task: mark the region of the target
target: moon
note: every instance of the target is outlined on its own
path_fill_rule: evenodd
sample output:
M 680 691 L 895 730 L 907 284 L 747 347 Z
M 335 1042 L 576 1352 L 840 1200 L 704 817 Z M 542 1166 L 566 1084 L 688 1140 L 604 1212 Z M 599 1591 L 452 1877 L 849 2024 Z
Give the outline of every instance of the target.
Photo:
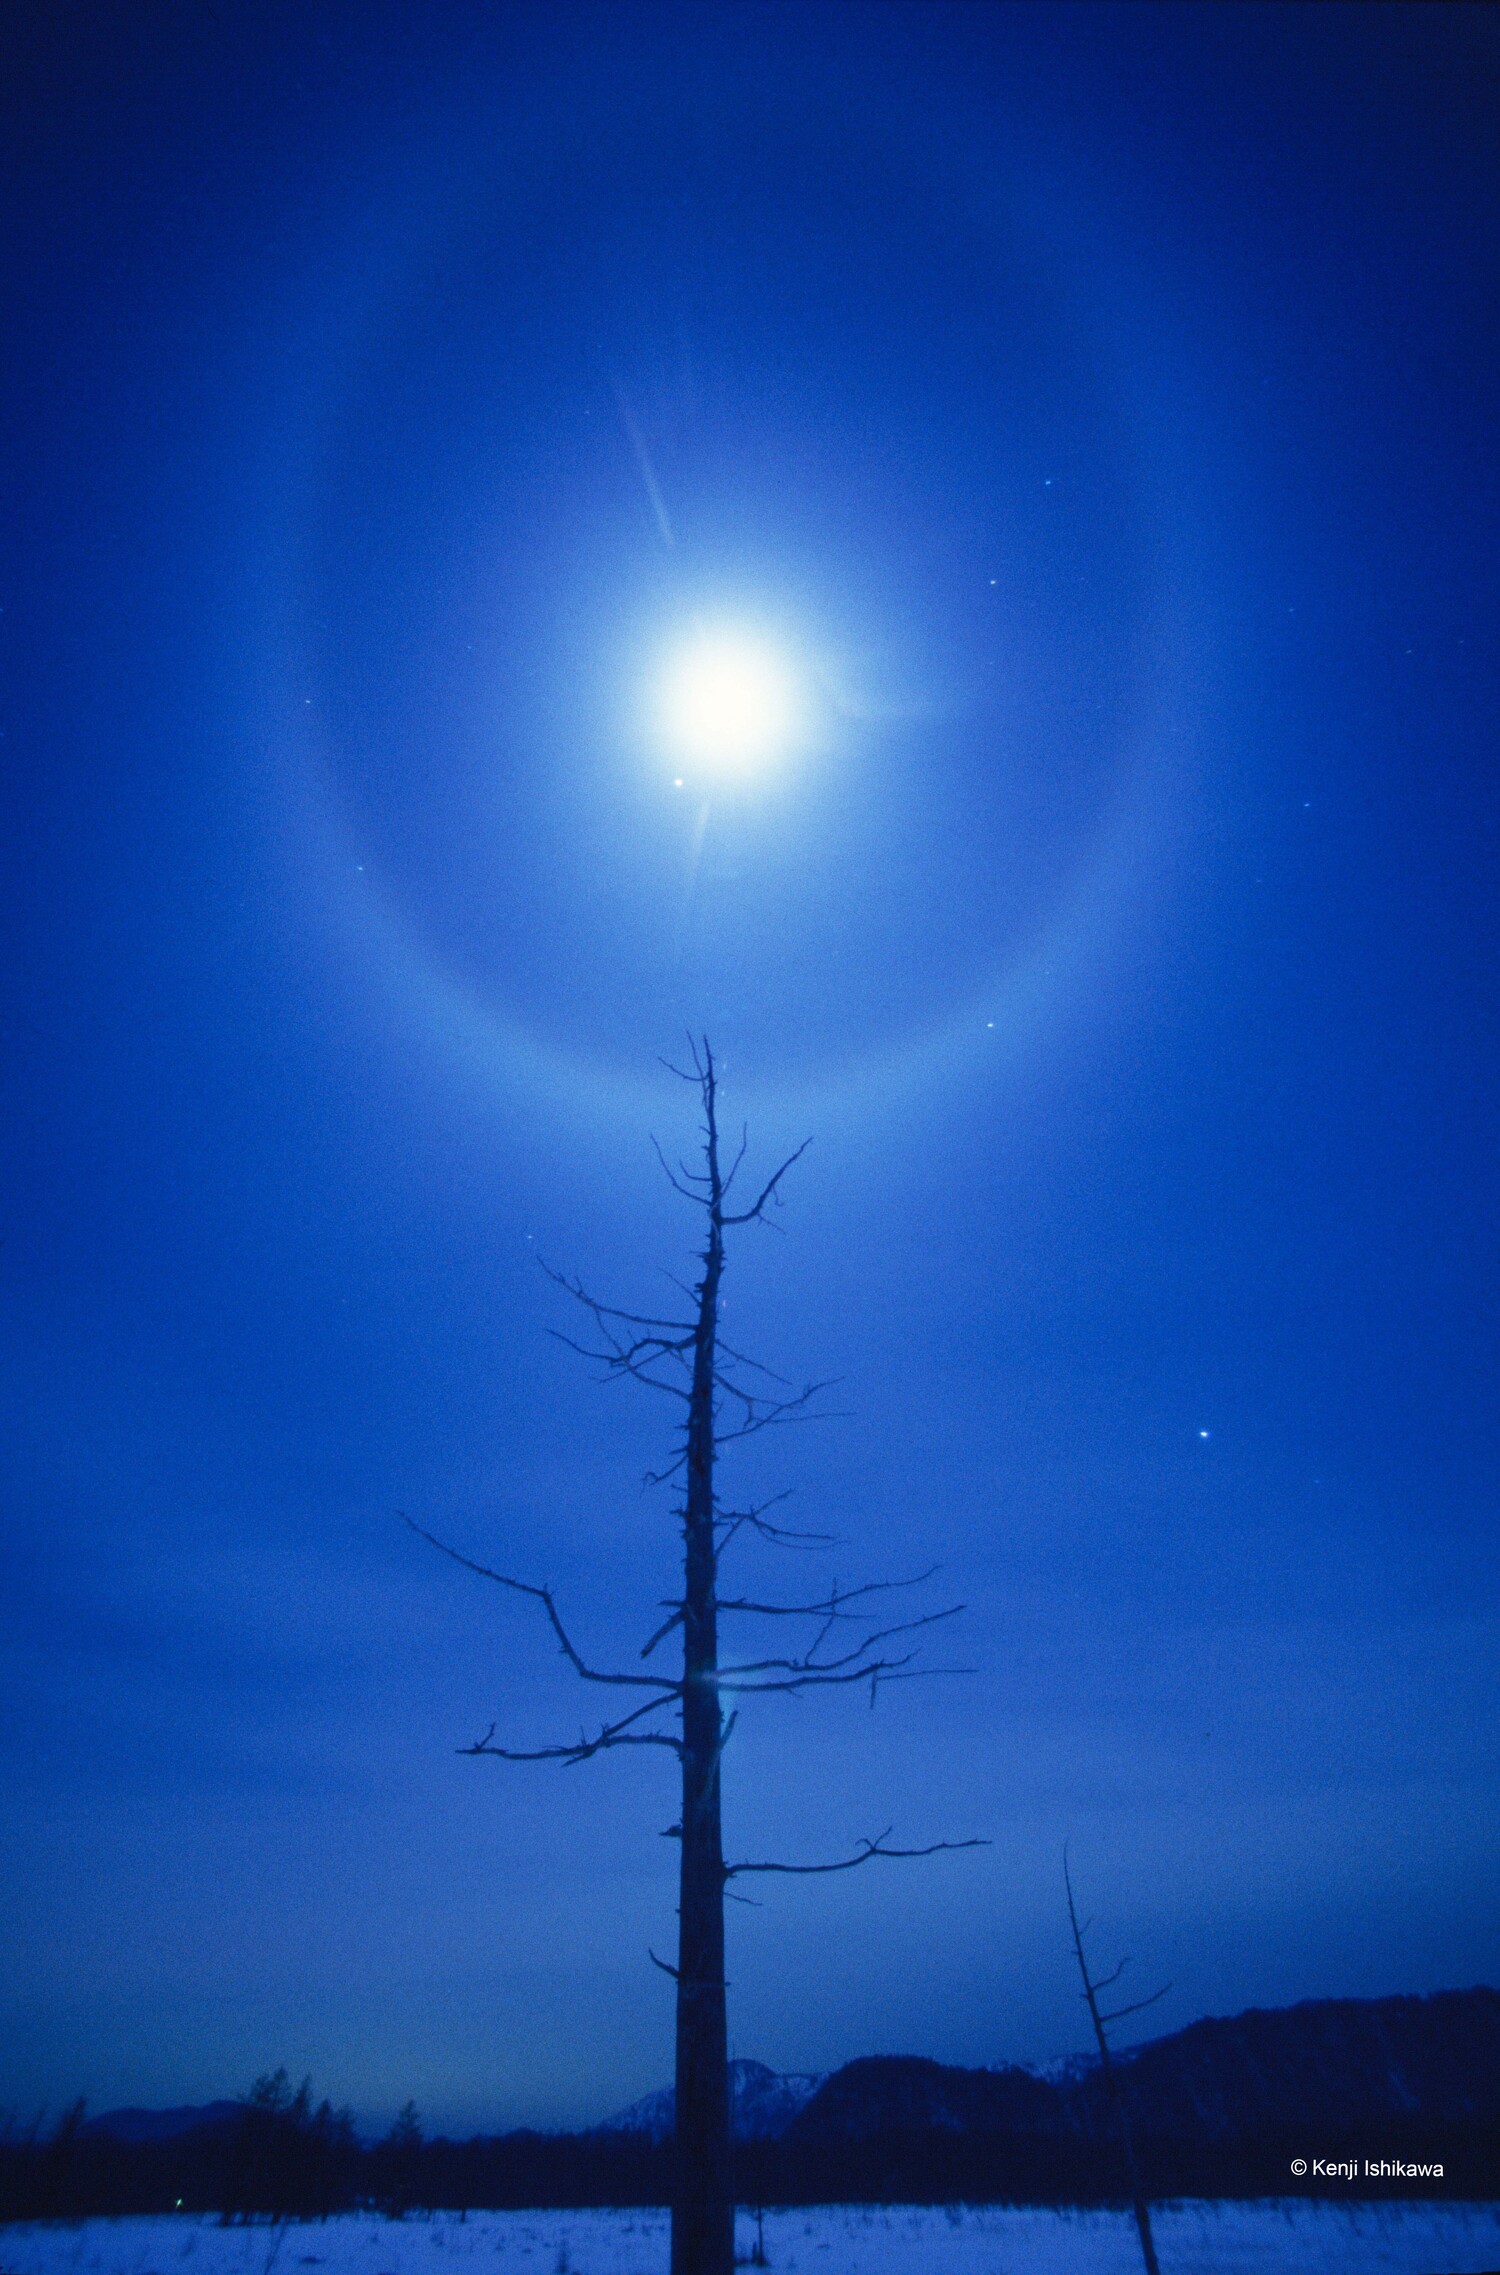
M 806 699 L 790 662 L 771 642 L 754 633 L 729 627 L 700 631 L 668 657 L 658 683 L 658 722 L 672 760 L 723 777 L 746 777 L 787 752 L 806 732 Z

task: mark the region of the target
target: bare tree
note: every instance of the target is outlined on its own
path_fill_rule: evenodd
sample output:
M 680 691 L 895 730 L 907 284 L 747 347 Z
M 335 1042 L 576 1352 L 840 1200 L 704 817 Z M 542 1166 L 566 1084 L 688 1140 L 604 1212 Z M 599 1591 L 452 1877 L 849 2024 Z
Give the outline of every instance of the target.
M 599 1669 L 577 1648 L 550 1589 L 473 1562 L 422 1532 L 455 1561 L 537 1604 L 576 1677 L 615 1693 L 620 1708 L 570 1741 L 525 1751 L 495 1742 L 495 1726 L 465 1752 L 511 1760 L 576 1764 L 616 1748 L 646 1746 L 669 1750 L 681 1766 L 681 1815 L 670 1834 L 680 1842 L 679 1938 L 675 1966 L 650 1955 L 676 1982 L 676 2176 L 672 2215 L 671 2275 L 733 2275 L 734 2223 L 726 2001 L 724 1907 L 729 1882 L 752 1875 L 812 1875 L 851 1870 L 877 1859 L 911 1858 L 983 1844 L 969 1841 L 892 1846 L 890 1830 L 858 1841 L 850 1855 L 824 1862 L 725 1861 L 721 1828 L 721 1764 L 742 1697 L 867 1686 L 872 1706 L 883 1684 L 941 1670 L 915 1666 L 924 1630 L 952 1617 L 962 1606 L 886 1620 L 881 1600 L 931 1577 L 829 1589 L 811 1601 L 783 1602 L 721 1593 L 721 1560 L 742 1534 L 776 1546 L 830 1545 L 829 1536 L 791 1531 L 768 1513 L 784 1497 L 739 1509 L 722 1508 L 717 1497 L 716 1462 L 720 1449 L 807 1415 L 824 1384 L 792 1385 L 727 1343 L 718 1330 L 727 1232 L 765 1222 L 805 1145 L 786 1158 L 743 1208 L 732 1205 L 747 1146 L 743 1136 L 727 1169 L 721 1161 L 716 1067 L 707 1040 L 691 1046 L 691 1067 L 671 1070 L 696 1089 L 702 1113 L 700 1168 L 658 1157 L 673 1189 L 701 1213 L 707 1231 L 697 1283 L 683 1289 L 687 1317 L 667 1318 L 629 1312 L 601 1301 L 575 1279 L 550 1273 L 587 1316 L 584 1339 L 561 1338 L 613 1378 L 627 1377 L 671 1396 L 680 1408 L 679 1439 L 671 1461 L 647 1482 L 679 1486 L 683 1549 L 682 1594 L 659 1606 L 667 1614 L 641 1648 L 642 1663 L 680 1631 L 681 1673 Z M 793 1623 L 771 1633 L 811 1634 L 807 1643 L 721 1655 L 720 1623 L 728 1618 Z
M 1073 1946 L 1084 1986 L 1082 1996 L 1087 2004 L 1096 2039 L 1105 2086 L 1118 2122 L 1127 2174 L 1146 2275 L 1160 2275 L 1147 2204 L 1142 2189 L 1126 2101 L 1108 2037 L 1108 2026 L 1157 2003 L 1173 1987 L 1168 1983 L 1146 1998 L 1103 2013 L 1098 1994 L 1118 1982 L 1130 1960 L 1123 1958 L 1107 1977 L 1093 1978 L 1082 1941 L 1090 1923 L 1079 1924 L 1065 1849 L 1064 1876 Z

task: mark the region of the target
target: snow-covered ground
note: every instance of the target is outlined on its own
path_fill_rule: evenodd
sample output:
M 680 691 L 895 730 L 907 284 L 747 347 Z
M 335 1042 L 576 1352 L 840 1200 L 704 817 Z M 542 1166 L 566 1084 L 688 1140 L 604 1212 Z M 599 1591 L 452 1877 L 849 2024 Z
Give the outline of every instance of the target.
M 226 2228 L 196 2215 L 0 2228 L 0 2275 L 300 2275 L 316 2269 L 327 2275 L 666 2275 L 667 2221 L 659 2212 L 573 2212 L 445 2214 L 393 2223 L 371 2215 L 345 2215 L 320 2223 Z M 771 2269 L 798 2275 L 1139 2275 L 1140 2254 L 1130 2216 L 1100 2211 L 855 2206 L 766 2212 L 765 2253 Z M 1347 2207 L 1292 2201 L 1239 2204 L 1185 2203 L 1161 2207 L 1152 2215 L 1163 2275 L 1240 2275 L 1243 2270 L 1276 2270 L 1278 2275 L 1485 2275 L 1500 2268 L 1500 2205 L 1397 2204 Z M 755 2242 L 754 2222 L 741 2215 L 740 2250 L 747 2258 Z

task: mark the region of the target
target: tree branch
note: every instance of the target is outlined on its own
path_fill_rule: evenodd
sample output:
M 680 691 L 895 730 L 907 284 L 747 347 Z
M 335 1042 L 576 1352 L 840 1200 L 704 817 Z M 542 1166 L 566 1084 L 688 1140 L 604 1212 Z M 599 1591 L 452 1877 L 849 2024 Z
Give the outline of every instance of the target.
M 1093 1921 L 1079 1923 L 1072 1889 L 1066 1843 L 1063 1858 L 1066 1897 L 1074 1949 L 1084 1986 L 1081 1997 L 1088 2006 L 1105 2068 L 1109 2065 L 1111 2054 L 1106 2035 L 1106 2026 L 1157 2004 L 1174 1986 L 1169 1982 L 1148 1997 L 1107 2013 L 1100 2010 L 1097 1993 L 1118 1981 L 1131 1962 L 1128 1955 L 1122 1958 L 1108 1976 L 1100 1978 L 1092 1977 L 1088 1966 L 1083 1939 Z
M 778 1400 L 765 1399 L 716 1374 L 716 1387 L 740 1404 L 745 1417 L 735 1429 L 716 1429 L 716 1443 L 721 1446 L 758 1434 L 761 1430 L 798 1421 L 822 1421 L 841 1418 L 826 1409 L 810 1415 L 806 1410 L 812 1400 L 834 1385 L 834 1379 L 809 1383 L 796 1396 Z
M 991 1843 L 984 1838 L 972 1838 L 961 1841 L 941 1841 L 914 1848 L 896 1848 L 888 1845 L 891 1828 L 872 1840 L 862 1838 L 854 1856 L 832 1862 L 811 1864 L 789 1864 L 781 1862 L 744 1862 L 725 1866 L 725 1880 L 747 1873 L 804 1876 L 834 1873 L 857 1868 L 875 1859 L 909 1860 L 947 1851 L 965 1850 Z
M 547 1277 L 589 1313 L 600 1338 L 599 1346 L 591 1346 L 555 1329 L 549 1330 L 553 1337 L 586 1360 L 604 1368 L 606 1378 L 627 1374 L 651 1386 L 686 1398 L 684 1385 L 662 1379 L 649 1370 L 666 1362 L 689 1374 L 689 1355 L 694 1347 L 695 1329 L 691 1323 L 638 1314 L 596 1299 L 579 1281 L 538 1260 Z M 621 1328 L 641 1330 L 632 1336 L 620 1333 Z
M 1107 2025 L 1152 2006 L 1165 1996 L 1174 1986 L 1170 1982 L 1148 1997 L 1111 2012 L 1101 2014 L 1100 2020 Z
M 780 1671 L 792 1674 L 839 1675 L 875 1650 L 878 1645 L 895 1637 L 911 1634 L 956 1616 L 967 1607 L 954 1605 L 873 1631 L 851 1650 L 820 1661 L 816 1655 L 832 1623 L 832 1616 L 825 1617 L 823 1626 L 807 1652 L 798 1658 L 772 1657 L 720 1669 L 721 1674 L 733 1677 Z M 890 1664 L 905 1665 L 908 1654 Z
M 541 1602 L 561 1649 L 581 1679 L 615 1687 L 647 1688 L 666 1696 L 680 1696 L 682 1686 L 679 1681 L 636 1674 L 603 1672 L 587 1665 L 562 1624 L 551 1590 L 498 1572 L 467 1557 L 425 1530 L 403 1512 L 402 1519 L 411 1530 L 457 1564 L 506 1588 Z
M 691 1342 L 694 1331 L 693 1324 L 659 1318 L 652 1315 L 637 1315 L 622 1308 L 606 1304 L 589 1293 L 576 1278 L 559 1271 L 538 1257 L 538 1262 L 545 1275 L 594 1315 L 615 1320 L 623 1324 L 658 1330 L 673 1336 L 680 1336 Z
M 767 1182 L 754 1204 L 747 1210 L 733 1214 L 721 1212 L 720 1221 L 726 1227 L 761 1219 L 764 1208 L 777 1194 L 782 1179 L 807 1150 L 812 1141 L 809 1137 L 786 1159 Z
M 740 1612 L 759 1616 L 824 1617 L 826 1623 L 836 1619 L 858 1620 L 865 1615 L 848 1611 L 844 1607 L 872 1594 L 919 1586 L 935 1576 L 940 1567 L 935 1566 L 909 1579 L 879 1581 L 841 1590 L 835 1583 L 827 1597 L 808 1604 L 773 1604 L 744 1599 L 718 1599 L 719 1612 Z
M 685 1607 L 679 1603 L 672 1612 L 670 1617 L 659 1627 L 642 1648 L 640 1655 L 642 1659 L 648 1658 L 659 1644 L 682 1623 L 685 1615 Z
M 686 1980 L 690 1989 L 707 1989 L 728 1990 L 728 1982 L 720 1978 L 685 1978 L 679 1969 L 662 1960 L 648 1946 L 648 1956 L 653 1964 L 679 1984 Z
M 771 1545 L 810 1548 L 826 1548 L 838 1545 L 836 1536 L 804 1529 L 781 1527 L 767 1521 L 763 1512 L 791 1497 L 788 1489 L 749 1510 L 743 1511 L 720 1511 L 714 1521 L 725 1528 L 724 1536 L 717 1545 L 716 1561 L 721 1560 L 736 1534 L 743 1526 L 748 1525 Z
M 630 1745 L 655 1745 L 669 1748 L 681 1756 L 681 1740 L 663 1732 L 636 1732 L 630 1726 L 670 1701 L 668 1694 L 647 1701 L 616 1721 L 603 1727 L 591 1739 L 582 1733 L 576 1742 L 548 1746 L 540 1749 L 514 1749 L 493 1744 L 494 1723 L 481 1741 L 457 1750 L 464 1755 L 489 1755 L 512 1761 L 558 1760 L 570 1767 L 607 1750 Z
M 749 1368 L 770 1380 L 781 1384 L 787 1388 L 791 1387 L 790 1378 L 783 1377 L 759 1361 L 728 1344 L 719 1333 L 716 1337 L 716 1348 L 737 1364 Z
M 703 1183 L 702 1173 L 695 1173 L 679 1161 L 677 1173 L 669 1165 L 659 1142 L 653 1134 L 650 1141 L 663 1172 L 672 1188 L 682 1197 L 695 1204 L 701 1204 L 702 1194 L 693 1190 L 691 1181 L 699 1184 Z
M 680 1366 L 685 1375 L 689 1372 L 687 1356 L 669 1348 L 649 1349 L 639 1344 L 629 1350 L 622 1346 L 618 1352 L 593 1349 L 556 1329 L 548 1329 L 552 1338 L 587 1361 L 602 1367 L 603 1373 L 594 1379 L 605 1383 L 626 1376 L 688 1403 L 691 1394 L 687 1384 L 666 1380 L 650 1371 L 653 1366 L 670 1360 Z
M 879 1685 L 902 1680 L 917 1680 L 973 1674 L 972 1667 L 915 1667 L 908 1665 L 913 1653 L 899 1659 L 858 1666 L 844 1673 L 810 1673 L 760 1681 L 721 1680 L 718 1687 L 723 1693 L 734 1695 L 796 1694 L 805 1690 L 822 1687 L 845 1687 L 870 1681 L 872 1707 Z

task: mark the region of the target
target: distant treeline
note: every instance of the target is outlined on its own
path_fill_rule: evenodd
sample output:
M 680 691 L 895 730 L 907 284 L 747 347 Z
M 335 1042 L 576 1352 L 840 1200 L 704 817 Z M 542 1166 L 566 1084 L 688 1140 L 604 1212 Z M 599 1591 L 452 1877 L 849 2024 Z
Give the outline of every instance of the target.
M 462 2141 L 425 2139 L 410 2108 L 382 2141 L 361 2143 L 348 2117 L 278 2075 L 260 2081 L 232 2114 L 162 2139 L 130 2141 L 86 2125 L 80 2107 L 51 2132 L 12 2133 L 0 2143 L 0 2219 L 56 2219 L 180 2210 L 237 2219 L 315 2218 L 362 2207 L 397 2217 L 432 2210 L 662 2205 L 671 2195 L 672 2147 L 619 2131 L 550 2136 L 526 2131 Z M 1106 2138 L 920 2127 L 881 2129 L 856 2139 L 791 2137 L 739 2144 L 737 2190 L 746 2205 L 792 2205 L 834 2201 L 1092 2203 L 1122 2200 L 1128 2194 L 1117 2148 Z M 1414 2126 L 1408 2122 L 1308 2140 L 1305 2127 L 1227 2141 L 1145 2136 L 1137 2142 L 1144 2184 L 1151 2196 L 1490 2197 L 1500 2193 L 1500 2157 L 1492 2124 Z M 1358 2179 L 1292 2176 L 1297 2157 L 1355 2164 Z M 1368 2176 L 1366 2164 L 1380 2161 L 1442 2165 L 1442 2176 Z
M 81 2103 L 53 2130 L 9 2128 L 0 2141 L 0 2221 L 51 2220 L 181 2211 L 239 2219 L 315 2219 L 354 2209 L 374 2209 L 394 2218 L 422 2211 L 665 2204 L 670 2190 L 670 2148 L 623 2134 L 548 2135 L 527 2130 L 464 2141 L 425 2137 L 410 2106 L 382 2141 L 360 2142 L 348 2113 L 314 2101 L 307 2081 L 294 2094 L 283 2072 L 261 2079 L 232 2114 L 160 2138 L 130 2139 L 88 2126 Z

